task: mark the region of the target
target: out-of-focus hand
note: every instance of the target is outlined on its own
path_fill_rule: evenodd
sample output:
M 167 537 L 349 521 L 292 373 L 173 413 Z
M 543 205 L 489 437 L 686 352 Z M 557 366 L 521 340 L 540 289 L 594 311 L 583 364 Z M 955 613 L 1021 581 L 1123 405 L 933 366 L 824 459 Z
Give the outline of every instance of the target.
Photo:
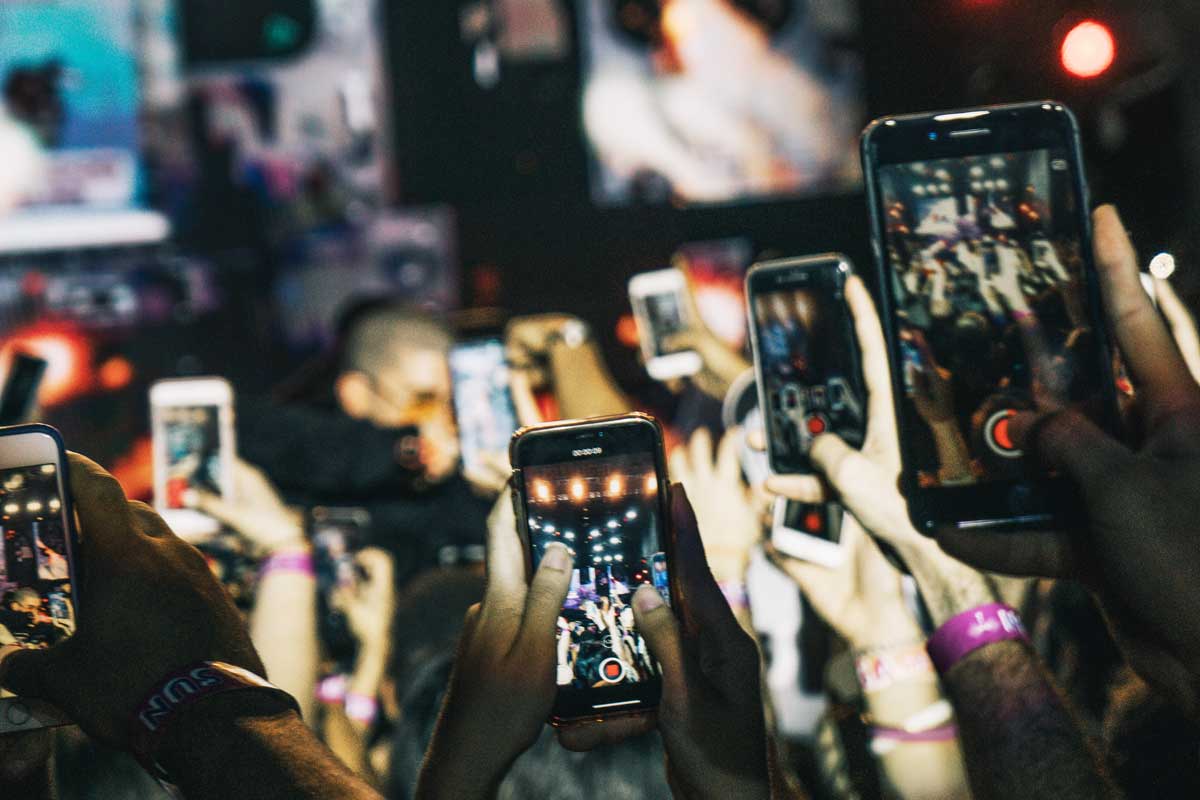
M 653 587 L 640 587 L 634 597 L 635 618 L 651 652 L 663 667 L 663 695 L 656 717 L 668 756 L 669 777 L 677 798 L 698 799 L 770 798 L 771 788 L 760 678 L 760 657 L 755 643 L 741 628 L 708 568 L 697 522 L 683 487 L 675 486 L 672 493 L 672 519 L 675 537 L 673 576 L 681 606 L 678 619 Z
M 160 681 L 179 669 L 203 661 L 223 661 L 263 675 L 265 671 L 233 602 L 213 577 L 201 553 L 175 536 L 147 504 L 128 501 L 117 481 L 94 462 L 73 453 L 69 455 L 70 489 L 80 525 L 79 559 L 81 570 L 78 604 L 81 613 L 76 635 L 48 650 L 20 650 L 0 660 L 0 685 L 22 696 L 43 699 L 60 708 L 94 738 L 116 749 L 128 748 L 133 713 Z
M 238 533 L 265 555 L 279 551 L 307 549 L 303 513 L 287 506 L 274 486 L 262 471 L 238 458 L 233 465 L 234 492 L 232 500 L 200 489 L 191 490 L 184 495 L 186 504 L 211 516 Z
M 33 788 L 28 785 L 39 773 L 47 773 L 47 765 L 52 751 L 53 739 L 49 730 L 41 730 L 29 733 L 0 735 L 0 796 L 20 797 L 25 795 L 16 793 Z M 45 797 L 51 794 L 47 791 Z
M 459 462 L 460 446 L 456 427 L 448 409 L 421 423 L 420 428 L 420 457 L 426 480 L 435 484 L 443 482 L 457 470 Z
M 563 334 L 564 328 L 571 324 L 582 324 L 578 318 L 568 314 L 551 313 L 518 318 L 509 323 L 506 334 L 506 347 L 510 363 L 518 367 L 527 367 L 532 362 L 545 357 L 554 338 Z
M 958 613 L 995 600 L 995 592 L 985 575 L 945 555 L 933 540 L 921 535 L 912 527 L 905 500 L 897 488 L 901 462 L 887 352 L 879 319 L 870 296 L 859 278 L 853 277 L 847 282 L 846 297 L 854 319 L 868 395 L 868 422 L 863 450 L 854 450 L 833 433 L 816 438 L 809 453 L 814 466 L 828 482 L 843 505 L 870 534 L 894 548 L 916 578 L 935 624 L 940 624 Z M 811 476 L 775 476 L 768 481 L 767 489 L 798 502 L 823 502 L 826 495 L 820 482 Z
M 463 476 L 477 493 L 483 497 L 492 498 L 497 496 L 503 491 L 512 475 L 512 470 L 507 454 L 499 453 L 484 452 L 479 454 L 477 462 L 463 467 Z
M 1012 433 L 1022 447 L 1074 483 L 1083 505 L 1079 529 L 1056 535 L 1046 533 L 1006 536 L 947 531 L 939 536 L 946 550 L 977 566 L 1004 573 L 1045 576 L 1078 575 L 1089 581 L 1097 592 L 1133 668 L 1194 715 L 1200 715 L 1200 571 L 1200 549 L 1196 545 L 1195 509 L 1200 500 L 1200 389 L 1165 326 L 1141 286 L 1136 255 L 1115 208 L 1105 206 L 1094 212 L 1096 261 L 1106 313 L 1138 393 L 1144 441 L 1133 449 L 1105 434 L 1078 412 L 1068 410 L 1038 417 L 1023 415 L 1014 419 Z
M 768 553 L 774 563 L 794 579 L 819 615 L 856 651 L 879 649 L 921 640 L 923 636 L 921 629 L 907 608 L 903 592 L 900 572 L 887 559 L 851 514 L 845 512 L 841 532 L 841 544 L 844 554 L 843 562 L 834 569 L 787 556 L 770 547 Z
M 384 650 L 390 640 L 390 630 L 395 607 L 393 565 L 392 557 L 386 552 L 377 548 L 365 548 L 357 554 L 354 561 L 362 573 L 361 578 L 352 584 L 338 588 L 331 597 L 331 605 L 346 616 L 351 631 L 364 649 Z
M 672 479 L 685 487 L 689 497 L 695 497 L 694 507 L 704 541 L 705 552 L 714 575 L 718 581 L 742 583 L 754 547 L 762 540 L 762 524 L 749 493 L 742 483 L 739 457 L 740 431 L 735 429 L 727 432 L 720 443 L 714 464 L 712 437 L 707 429 L 700 428 L 694 433 L 688 445 L 675 447 L 670 456 L 669 463 Z
M 488 582 L 482 604 L 473 607 L 467 618 L 449 687 L 416 790 L 417 798 L 489 798 L 515 759 L 536 741 L 550 714 L 556 696 L 556 623 L 569 587 L 573 567 L 569 550 L 558 544 L 549 545 L 530 584 L 525 581 L 525 551 L 517 530 L 509 492 L 499 498 L 489 520 L 487 551 Z

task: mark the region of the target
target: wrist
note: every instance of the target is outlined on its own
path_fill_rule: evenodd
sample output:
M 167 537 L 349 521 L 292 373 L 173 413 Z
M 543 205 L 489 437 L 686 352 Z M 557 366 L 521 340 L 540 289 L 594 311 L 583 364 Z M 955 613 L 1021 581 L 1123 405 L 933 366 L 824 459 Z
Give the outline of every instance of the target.
M 1017 612 L 1009 606 L 1000 603 L 990 602 L 958 614 L 940 626 L 929 639 L 927 647 L 931 659 L 939 674 L 946 675 L 957 664 L 979 650 L 1004 642 L 1019 642 L 1028 644 L 1028 636 Z
M 996 602 L 999 598 L 993 586 L 984 575 L 945 556 L 934 541 L 926 539 L 919 542 L 915 541 L 901 551 L 902 558 L 909 567 L 916 581 L 935 628 L 940 627 L 955 616 L 968 610 Z
M 230 692 L 212 696 L 182 711 L 165 732 L 156 755 L 156 761 L 172 782 L 185 785 L 192 776 L 202 776 L 214 769 L 227 769 L 245 750 L 249 740 L 268 742 L 297 727 L 304 729 L 304 724 L 294 707 L 280 697 L 258 692 Z

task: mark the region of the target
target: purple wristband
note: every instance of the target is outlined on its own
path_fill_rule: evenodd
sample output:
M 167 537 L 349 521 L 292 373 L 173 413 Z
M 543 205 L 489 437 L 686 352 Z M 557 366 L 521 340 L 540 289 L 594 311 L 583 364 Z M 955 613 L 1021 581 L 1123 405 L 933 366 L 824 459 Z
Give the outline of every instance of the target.
M 931 659 L 939 674 L 944 675 L 958 662 L 970 653 L 989 644 L 1009 640 L 1028 641 L 1028 636 L 1017 612 L 1007 605 L 992 603 L 963 612 L 944 623 L 929 639 L 926 646 Z
M 347 717 L 365 725 L 369 725 L 373 723 L 378 713 L 378 702 L 375 697 L 351 692 L 345 696 L 344 708 Z
M 312 552 L 293 552 L 270 556 L 262 565 L 259 575 L 260 580 L 270 574 L 276 572 L 287 572 L 315 576 Z
M 952 723 L 940 727 L 925 731 L 913 732 L 875 726 L 871 727 L 870 735 L 874 739 L 898 742 L 917 743 L 940 742 L 955 740 L 958 735 L 958 727 Z

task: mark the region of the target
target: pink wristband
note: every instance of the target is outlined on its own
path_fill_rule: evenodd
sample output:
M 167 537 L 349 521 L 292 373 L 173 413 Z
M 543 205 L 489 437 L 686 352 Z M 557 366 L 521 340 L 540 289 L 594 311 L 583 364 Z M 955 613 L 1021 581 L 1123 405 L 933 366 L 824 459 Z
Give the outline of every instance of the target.
M 324 704 L 337 705 L 344 703 L 347 692 L 348 679 L 345 675 L 335 674 L 322 679 L 318 684 L 316 694 L 318 701 Z
M 958 662 L 973 651 L 993 643 L 1010 640 L 1028 641 L 1028 636 L 1017 612 L 1007 605 L 992 603 L 963 612 L 944 623 L 927 641 L 927 651 L 939 674 L 944 675 Z
M 301 574 L 309 576 L 315 576 L 312 552 L 294 552 L 274 555 L 270 556 L 261 566 L 259 576 L 259 580 L 275 572 L 284 572 Z
M 344 708 L 348 718 L 366 725 L 373 723 L 378 713 L 378 701 L 373 697 L 366 695 L 354 693 L 348 693 L 345 698 Z
M 952 741 L 958 737 L 958 727 L 952 723 L 943 726 L 926 731 L 912 732 L 875 726 L 871 727 L 870 732 L 873 739 L 908 743 Z

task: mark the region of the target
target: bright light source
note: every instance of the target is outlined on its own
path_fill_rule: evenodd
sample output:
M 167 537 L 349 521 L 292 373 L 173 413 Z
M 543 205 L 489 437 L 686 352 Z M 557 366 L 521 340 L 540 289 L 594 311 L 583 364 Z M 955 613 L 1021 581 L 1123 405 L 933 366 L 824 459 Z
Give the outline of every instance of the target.
M 623 560 L 623 555 L 621 554 L 617 554 L 614 556 L 614 560 L 618 562 L 622 562 Z
M 1149 270 L 1154 277 L 1165 280 L 1175 273 L 1176 263 L 1174 256 L 1166 251 L 1155 256 L 1151 261 L 1149 266 Z
M 620 545 L 621 541 L 620 537 L 614 536 L 609 539 L 610 544 L 615 545 Z
M 607 491 L 610 496 L 619 496 L 623 490 L 623 481 L 619 475 L 614 475 L 609 478 L 607 485 Z
M 544 502 L 550 500 L 551 496 L 551 490 L 549 484 L 543 481 L 539 481 L 535 486 L 535 495 L 538 500 Z
M 3 509 L 5 514 L 10 515 L 17 514 L 20 510 L 20 506 L 16 503 L 9 503 L 4 505 Z
M 48 503 L 48 506 L 51 511 L 56 511 L 60 510 L 61 506 L 60 501 L 56 498 L 51 498 Z
M 30 501 L 26 506 L 26 510 L 30 513 L 37 513 L 43 510 L 43 504 L 39 501 Z
M 1103 24 L 1094 20 L 1088 20 L 1078 24 L 1068 33 L 1063 42 L 1061 50 L 1061 58 L 1064 68 L 1074 76 L 1085 79 L 1097 77 L 1107 71 L 1115 61 L 1116 51 L 1116 42 L 1111 30 Z
M 574 532 L 567 531 L 562 534 L 566 540 L 572 541 L 576 538 Z
M 646 475 L 644 486 L 645 493 L 653 495 L 658 491 L 658 485 L 657 476 L 653 473 Z
M 597 544 L 593 546 L 593 551 L 598 553 L 603 552 L 604 548 L 602 544 Z
M 638 516 L 636 509 L 631 509 L 626 512 L 625 517 L 626 520 L 636 520 Z
M 46 464 L 41 466 L 40 470 L 43 474 L 47 475 L 51 475 L 55 474 L 56 470 L 56 466 L 53 464 Z
M 610 520 L 607 524 L 608 529 L 615 529 L 619 527 L 619 523 L 615 520 Z
M 578 502 L 580 502 L 584 500 L 586 496 L 586 487 L 584 483 L 581 479 L 577 478 L 571 481 L 569 485 L 569 492 L 572 499 Z

